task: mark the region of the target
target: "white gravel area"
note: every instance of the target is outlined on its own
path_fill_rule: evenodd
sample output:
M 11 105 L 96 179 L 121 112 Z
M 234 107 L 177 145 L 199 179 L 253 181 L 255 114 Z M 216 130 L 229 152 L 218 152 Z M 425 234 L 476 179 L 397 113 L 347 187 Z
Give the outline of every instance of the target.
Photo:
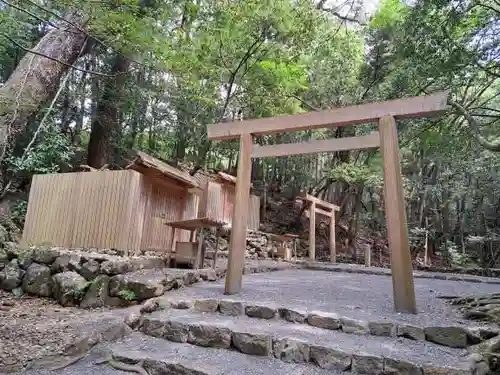
M 275 272 L 245 275 L 243 279 L 243 289 L 241 293 L 229 296 L 224 295 L 224 279 L 214 283 L 201 283 L 168 294 L 168 296 L 184 298 L 226 298 L 248 302 L 265 303 L 294 307 L 311 311 L 316 310 L 335 313 L 363 320 L 401 322 L 419 326 L 448 325 L 457 325 L 470 326 L 471 322 L 462 319 L 456 309 L 445 301 L 436 297 L 444 295 L 462 296 L 472 294 L 486 294 L 500 291 L 500 285 L 459 281 L 419 278 L 414 279 L 417 302 L 418 314 L 404 314 L 396 313 L 393 306 L 392 283 L 391 277 L 380 275 L 370 275 L 354 273 L 334 272 L 293 269 Z

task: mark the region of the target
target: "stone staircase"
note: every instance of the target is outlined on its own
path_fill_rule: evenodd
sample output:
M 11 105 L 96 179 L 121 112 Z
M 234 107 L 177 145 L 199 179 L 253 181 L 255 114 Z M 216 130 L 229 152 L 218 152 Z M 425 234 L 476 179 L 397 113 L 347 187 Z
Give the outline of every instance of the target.
M 489 371 L 487 363 L 478 355 L 470 356 L 465 347 L 470 344 L 473 337 L 461 337 L 456 327 L 443 327 L 433 338 L 416 327 L 397 327 L 393 324 L 381 323 L 377 325 L 323 312 L 306 313 L 291 309 L 249 304 L 239 301 L 206 299 L 194 301 L 176 300 L 163 298 L 155 302 L 156 311 L 145 313 L 128 322 L 137 332 L 110 346 L 114 356 L 124 362 L 135 363 L 142 361 L 151 374 L 194 374 L 198 375 L 239 374 L 338 374 L 348 372 L 364 374 L 441 375 L 485 375 Z M 445 335 L 456 335 L 454 347 L 439 345 L 447 342 Z
M 168 295 L 146 301 L 143 305 L 129 308 L 123 326 L 130 331 L 119 338 L 114 332 L 127 332 L 118 325 L 113 331 L 114 340 L 102 340 L 86 357 L 72 365 L 54 372 L 39 369 L 26 372 L 25 375 L 95 375 L 124 375 L 133 372 L 143 375 L 331 375 L 352 373 L 358 374 L 445 375 L 484 375 L 491 373 L 480 355 L 470 355 L 470 346 L 495 334 L 491 331 L 470 330 L 459 327 L 418 327 L 395 323 L 362 321 L 328 312 L 307 312 L 289 308 L 228 299 L 199 299 L 189 300 Z M 110 355 L 122 366 L 127 367 L 124 371 L 99 363 Z M 125 316 L 125 310 L 119 310 L 121 317 Z

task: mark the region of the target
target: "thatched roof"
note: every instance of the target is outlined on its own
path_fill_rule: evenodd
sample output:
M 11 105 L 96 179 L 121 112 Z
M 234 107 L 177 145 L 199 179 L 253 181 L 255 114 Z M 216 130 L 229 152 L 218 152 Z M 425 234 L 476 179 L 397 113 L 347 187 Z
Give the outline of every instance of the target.
M 187 173 L 179 170 L 143 152 L 138 151 L 136 156 L 132 163 L 127 168 L 135 170 L 145 175 L 153 178 L 172 179 L 190 188 L 198 187 L 197 181 Z

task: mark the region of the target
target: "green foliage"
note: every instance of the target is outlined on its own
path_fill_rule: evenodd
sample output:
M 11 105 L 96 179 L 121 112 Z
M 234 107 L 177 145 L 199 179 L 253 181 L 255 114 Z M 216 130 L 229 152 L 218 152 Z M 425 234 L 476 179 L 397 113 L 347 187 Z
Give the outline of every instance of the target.
M 59 172 L 62 168 L 67 169 L 71 167 L 70 162 L 75 153 L 76 149 L 73 147 L 65 136 L 61 134 L 55 126 L 48 126 L 42 130 L 39 141 L 24 155 L 18 156 L 10 156 L 7 160 L 9 164 L 9 171 L 14 174 L 30 175 L 35 174 L 54 173 Z
M 343 163 L 334 167 L 329 170 L 328 175 L 336 181 L 342 182 L 351 185 L 363 185 L 367 187 L 381 188 L 383 185 L 383 178 L 380 173 L 380 171 L 376 171 L 367 166 L 361 165 Z
M 369 26 L 374 29 L 380 29 L 390 27 L 394 27 L 403 20 L 407 14 L 408 7 L 403 1 L 399 0 L 382 0 L 380 7 L 374 16 L 371 20 Z
M 120 290 L 118 293 L 118 297 L 119 297 L 124 300 L 129 302 L 137 300 L 137 296 L 134 291 L 125 289 L 126 290 Z
M 91 281 L 87 281 L 82 287 L 75 290 L 74 289 L 73 295 L 76 301 L 81 301 L 84 297 L 93 282 Z

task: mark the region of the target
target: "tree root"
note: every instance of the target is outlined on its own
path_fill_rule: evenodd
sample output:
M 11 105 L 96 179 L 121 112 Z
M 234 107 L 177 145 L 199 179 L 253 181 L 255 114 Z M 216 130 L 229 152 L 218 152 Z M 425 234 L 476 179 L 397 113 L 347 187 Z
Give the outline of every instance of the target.
M 87 353 L 85 352 L 71 359 L 66 363 L 65 364 L 56 366 L 50 369 L 50 371 L 55 371 L 63 369 L 67 367 L 76 363 L 84 357 L 85 357 Z
M 115 369 L 127 372 L 131 372 L 136 373 L 140 375 L 149 375 L 149 373 L 144 369 L 143 364 L 144 361 L 140 361 L 139 363 L 132 365 L 127 364 L 116 360 L 110 355 L 105 359 L 94 364 L 98 365 L 106 363 L 111 367 Z

